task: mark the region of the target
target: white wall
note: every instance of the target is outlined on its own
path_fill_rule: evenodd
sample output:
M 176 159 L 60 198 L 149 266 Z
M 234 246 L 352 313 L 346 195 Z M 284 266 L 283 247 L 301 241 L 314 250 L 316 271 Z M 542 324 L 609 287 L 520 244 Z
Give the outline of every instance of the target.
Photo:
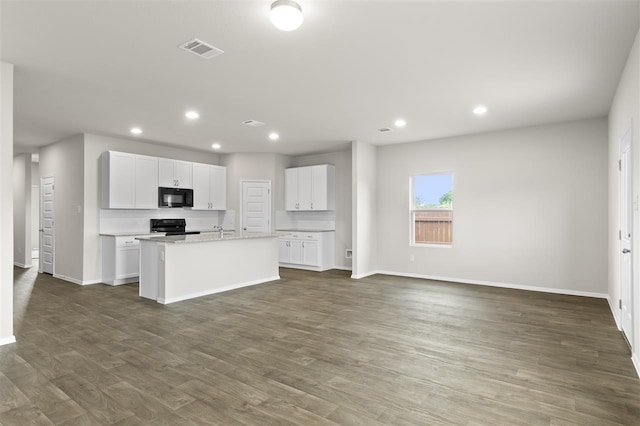
M 84 138 L 81 134 L 72 137 L 41 148 L 40 153 L 40 172 L 42 176 L 54 176 L 54 276 L 80 283 L 83 278 L 83 236 L 84 218 L 82 212 L 82 207 L 84 203 Z M 80 206 L 81 212 L 77 211 Z
M 13 160 L 13 84 L 14 68 L 12 64 L 0 62 L 0 197 L 3 201 L 3 207 L 0 211 L 0 345 L 15 342 L 13 331 L 13 202 L 12 182 L 13 178 L 12 172 Z
M 321 164 L 330 164 L 335 166 L 335 266 L 342 269 L 352 269 L 352 259 L 345 259 L 345 251 L 352 248 L 352 166 L 351 150 L 293 157 L 291 167 L 297 167 Z M 298 216 L 306 212 L 299 212 Z
M 234 222 L 238 230 L 241 225 L 240 213 L 241 193 L 240 195 L 241 187 L 240 182 L 243 180 L 271 180 L 272 198 L 271 231 L 275 230 L 275 210 L 283 208 L 284 202 L 284 168 L 288 166 L 290 159 L 286 156 L 262 153 L 238 153 L 223 155 L 221 159 L 221 164 L 227 167 L 227 210 L 233 210 L 235 217 Z
M 31 208 L 32 194 L 32 189 L 31 154 L 18 154 L 13 161 L 13 230 L 14 264 L 19 267 L 28 268 L 32 266 L 31 246 L 32 240 L 32 226 L 31 222 L 32 214 Z
M 104 152 L 110 150 L 203 163 L 210 164 L 219 164 L 219 156 L 214 153 L 187 150 L 130 139 L 106 137 L 89 134 L 83 135 L 84 145 L 83 173 L 81 177 L 84 182 L 83 195 L 83 220 L 84 224 L 83 245 L 83 255 L 76 259 L 82 259 L 83 271 L 81 279 L 84 283 L 90 283 L 101 282 L 102 270 L 101 244 L 100 237 L 101 168 L 100 156 Z M 149 217 L 156 217 L 157 210 L 152 212 Z M 216 212 L 209 213 L 217 216 Z
M 376 147 L 363 142 L 356 141 L 352 143 L 352 188 L 353 235 L 352 239 L 353 245 L 352 278 L 361 278 L 376 272 L 378 261 L 378 245 L 380 241 L 378 234 L 378 200 L 384 200 L 384 197 L 380 197 L 377 181 L 377 161 L 378 155 Z
M 618 164 L 621 137 L 631 124 L 633 128 L 633 180 L 634 184 L 633 193 L 636 200 L 640 191 L 639 183 L 640 179 L 640 31 L 631 50 L 612 103 L 609 115 L 609 142 L 608 161 L 609 183 L 608 187 L 609 197 L 608 260 L 609 267 L 608 280 L 608 289 L 610 305 L 619 327 L 620 311 L 618 307 L 620 296 L 620 247 L 618 237 L 620 226 L 619 193 L 619 179 Z M 633 256 L 634 316 L 633 356 L 636 367 L 640 374 L 640 359 L 638 345 L 640 341 L 640 259 L 637 254 L 640 238 L 640 222 L 637 207 L 634 210 L 633 225 L 634 229 L 633 236 L 636 255 Z
M 399 274 L 441 278 L 446 280 L 536 288 L 547 291 L 604 296 L 607 291 L 606 233 L 607 213 L 607 119 L 590 120 L 383 147 L 378 147 L 378 270 Z M 449 170 L 454 173 L 454 205 L 453 244 L 452 248 L 410 247 L 410 179 L 412 175 Z

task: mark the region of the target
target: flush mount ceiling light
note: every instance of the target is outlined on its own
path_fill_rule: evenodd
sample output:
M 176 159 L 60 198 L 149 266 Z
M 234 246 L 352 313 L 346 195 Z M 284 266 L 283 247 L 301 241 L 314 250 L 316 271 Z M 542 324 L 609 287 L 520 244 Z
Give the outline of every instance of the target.
M 199 118 L 199 113 L 195 111 L 191 110 L 192 111 L 187 111 L 185 114 L 186 117 L 191 120 L 195 120 L 195 119 Z
M 476 115 L 482 115 L 486 114 L 488 110 L 486 106 L 482 105 L 479 105 L 474 108 L 473 113 Z
M 283 31 L 291 31 L 296 29 L 303 23 L 303 16 L 301 6 L 296 2 L 292 0 L 278 0 L 271 4 L 271 8 L 270 19 L 274 26 Z
M 407 123 L 406 122 L 404 119 L 397 119 L 394 123 L 395 126 L 400 128 L 406 126 Z
M 274 141 L 279 139 L 279 135 L 277 133 L 273 132 L 268 135 L 268 136 L 270 140 Z
M 139 135 L 142 134 L 142 129 L 138 127 L 134 127 L 130 129 L 130 132 L 135 135 Z
M 212 149 L 217 150 L 221 148 L 221 145 L 218 143 L 214 143 L 211 145 Z

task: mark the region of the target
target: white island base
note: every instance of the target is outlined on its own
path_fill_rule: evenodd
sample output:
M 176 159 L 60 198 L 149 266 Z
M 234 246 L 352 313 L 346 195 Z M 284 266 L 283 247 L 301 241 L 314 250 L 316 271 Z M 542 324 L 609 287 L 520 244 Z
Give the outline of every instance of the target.
M 140 238 L 140 265 L 139 296 L 155 300 L 162 304 L 167 304 L 275 280 L 279 280 L 278 257 L 278 234 L 251 234 L 220 238 L 216 235 L 194 235 Z

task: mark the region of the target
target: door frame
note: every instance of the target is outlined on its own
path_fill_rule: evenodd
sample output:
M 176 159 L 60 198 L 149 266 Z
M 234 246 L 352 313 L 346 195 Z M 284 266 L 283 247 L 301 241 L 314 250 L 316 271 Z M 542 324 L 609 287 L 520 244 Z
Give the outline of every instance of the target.
M 254 179 L 240 179 L 240 195 L 239 199 L 240 215 L 240 231 L 243 232 L 244 230 L 244 218 L 243 214 L 244 210 L 244 184 L 253 182 L 254 183 L 268 183 L 269 198 L 268 196 L 269 226 L 267 233 L 272 231 L 272 224 L 273 220 L 272 211 L 272 180 Z
M 635 290 L 634 273 L 634 251 L 635 247 L 634 240 L 634 196 L 633 157 L 634 153 L 633 146 L 633 123 L 631 121 L 619 141 L 619 211 L 620 231 L 618 248 L 620 269 L 618 278 L 619 284 L 619 291 L 620 329 L 623 335 L 633 350 L 634 346 L 634 324 L 635 320 L 634 299 Z M 624 286 L 625 263 L 622 252 L 625 247 L 623 247 L 623 224 L 625 216 L 623 197 L 627 197 L 626 203 L 627 207 L 626 212 L 628 223 L 631 229 L 629 229 L 629 249 L 631 258 L 629 264 L 629 290 L 628 294 L 629 300 L 623 300 L 625 293 L 623 286 Z M 627 138 L 629 149 L 629 161 L 624 166 L 629 169 L 623 173 L 623 147 L 626 146 Z M 624 329 L 626 321 L 622 309 L 623 305 L 627 307 L 631 318 L 628 325 L 629 330 Z M 630 186 L 628 191 L 624 191 L 625 185 L 623 181 L 625 178 L 625 174 L 628 181 L 626 184 Z
M 43 211 L 44 187 L 43 180 L 51 178 L 53 181 L 53 201 L 54 219 L 55 217 L 55 175 L 40 176 L 40 195 L 39 218 L 39 248 L 38 271 L 39 273 L 43 273 L 43 246 Z M 52 262 L 52 276 L 55 275 L 55 247 L 56 243 L 55 234 L 55 218 L 53 224 L 52 249 L 53 253 L 52 254 L 53 261 Z

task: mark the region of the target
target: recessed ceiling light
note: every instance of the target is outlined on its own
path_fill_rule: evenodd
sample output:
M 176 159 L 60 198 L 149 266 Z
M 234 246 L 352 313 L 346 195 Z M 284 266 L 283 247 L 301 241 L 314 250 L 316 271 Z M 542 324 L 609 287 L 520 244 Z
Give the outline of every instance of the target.
M 134 127 L 130 129 L 130 131 L 131 133 L 137 135 L 142 134 L 142 129 L 138 127 Z
M 214 149 L 217 150 L 221 148 L 221 145 L 218 143 L 214 143 L 210 146 Z
M 274 141 L 279 139 L 279 135 L 277 133 L 273 132 L 271 133 L 270 133 L 268 137 L 269 137 L 269 139 Z
M 398 127 L 403 127 L 407 124 L 405 120 L 403 119 L 397 119 L 394 123 L 395 126 Z
M 187 111 L 185 114 L 185 116 L 189 119 L 194 120 L 198 118 L 199 118 L 199 113 L 195 111 Z
M 486 114 L 488 110 L 486 106 L 482 105 L 479 105 L 474 108 L 473 113 L 476 115 L 482 115 Z

